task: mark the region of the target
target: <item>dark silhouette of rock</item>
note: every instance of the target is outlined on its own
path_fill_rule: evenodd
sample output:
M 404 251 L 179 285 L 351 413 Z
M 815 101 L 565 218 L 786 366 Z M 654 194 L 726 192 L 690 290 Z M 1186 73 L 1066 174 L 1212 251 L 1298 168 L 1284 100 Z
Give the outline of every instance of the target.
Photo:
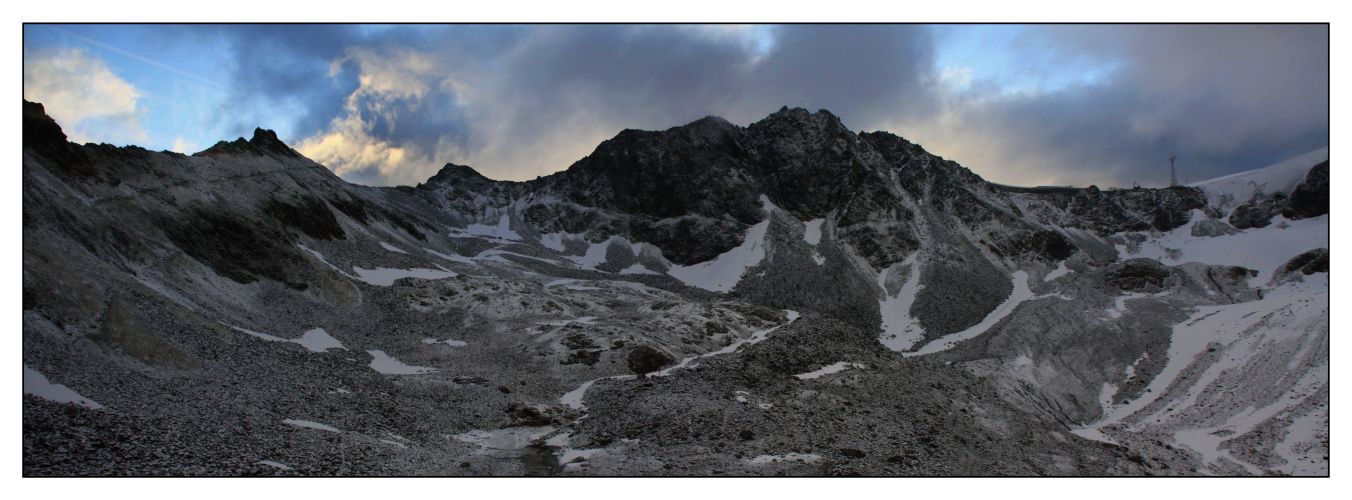
M 628 367 L 636 374 L 643 376 L 660 369 L 673 363 L 675 358 L 664 352 L 648 346 L 638 346 L 631 350 L 626 359 Z
M 1156 292 L 1167 288 L 1167 281 L 1173 274 L 1170 269 L 1157 261 L 1152 259 L 1137 258 L 1128 260 L 1115 265 L 1107 271 L 1104 278 L 1106 283 L 1119 289 L 1132 292 Z
M 1282 214 L 1289 219 L 1298 219 L 1315 217 L 1329 213 L 1329 163 L 1325 161 L 1316 165 L 1309 171 L 1304 179 L 1291 194 L 1289 204 L 1282 210 Z

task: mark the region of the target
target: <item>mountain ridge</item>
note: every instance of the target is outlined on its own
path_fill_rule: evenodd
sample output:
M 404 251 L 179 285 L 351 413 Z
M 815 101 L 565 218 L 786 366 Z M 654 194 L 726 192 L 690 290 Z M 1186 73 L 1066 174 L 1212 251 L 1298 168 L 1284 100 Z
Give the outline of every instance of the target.
M 1306 170 L 1298 183 L 1217 204 L 1213 187 L 1115 190 L 1001 187 L 892 133 L 852 133 L 830 113 L 787 108 L 745 128 L 711 117 L 663 131 L 623 131 L 566 170 L 527 182 L 494 181 L 467 166 L 450 164 L 416 187 L 378 188 L 351 184 L 262 131 L 193 156 L 70 142 L 38 104 L 24 102 L 24 366 L 47 385 L 25 390 L 25 475 L 124 472 L 148 474 L 671 474 L 944 475 L 982 470 L 997 474 L 1249 474 L 1327 469 L 1327 371 L 1327 161 Z M 154 458 L 160 446 L 184 451 L 173 461 Z M 648 376 L 629 376 L 636 355 Z

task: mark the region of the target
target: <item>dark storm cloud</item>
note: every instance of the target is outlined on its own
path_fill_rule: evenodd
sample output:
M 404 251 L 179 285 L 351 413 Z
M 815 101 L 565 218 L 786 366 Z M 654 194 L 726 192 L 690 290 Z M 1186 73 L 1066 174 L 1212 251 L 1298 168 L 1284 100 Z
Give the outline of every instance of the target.
M 931 112 L 931 100 L 923 98 L 932 58 L 930 39 L 924 27 L 868 26 L 782 26 L 761 34 L 732 27 L 699 28 L 678 26 L 541 26 L 495 69 L 499 98 L 490 103 L 497 108 L 494 133 L 479 137 L 477 159 L 495 174 L 521 178 L 557 171 L 583 155 L 599 141 L 625 128 L 659 129 L 679 125 L 712 114 L 743 124 L 758 120 L 784 105 L 831 109 L 850 123 L 869 123 L 898 113 Z M 774 42 L 762 47 L 767 38 Z
M 221 111 L 244 131 L 282 117 L 289 121 L 289 140 L 307 145 L 349 179 L 375 184 L 410 184 L 423 180 L 447 161 L 471 164 L 491 177 L 524 179 L 562 169 L 623 128 L 663 129 L 714 114 L 745 126 L 784 105 L 831 109 L 855 130 L 889 129 L 999 182 L 1018 183 L 1156 185 L 1167 181 L 1167 156 L 1178 153 L 1184 177 L 1199 179 L 1255 167 L 1327 144 L 1327 29 L 1321 26 L 1033 26 L 1001 49 L 1002 63 L 1035 84 L 1011 91 L 1011 83 L 996 77 L 955 88 L 938 65 L 934 30 L 927 26 L 683 26 L 539 26 L 233 26 L 197 28 L 200 35 L 221 37 L 235 64 L 232 104 Z M 1079 82 L 1074 75 L 1094 67 L 1103 74 Z
M 747 81 L 747 98 L 752 116 L 739 117 L 746 120 L 759 119 L 753 113 L 771 110 L 783 105 L 830 109 L 852 127 L 870 126 L 905 115 L 928 115 L 935 112 L 938 104 L 929 85 L 933 71 L 933 46 L 929 29 L 922 26 L 809 26 L 783 26 L 777 30 L 774 49 L 757 66 L 752 78 Z
M 1042 94 L 1013 96 L 955 106 L 954 135 L 985 137 L 968 143 L 984 145 L 987 149 L 970 154 L 958 149 L 954 154 L 978 171 L 998 179 L 1046 179 L 1057 183 L 1078 184 L 1091 183 L 1160 185 L 1168 182 L 1168 156 L 1178 154 L 1181 177 L 1199 180 L 1257 167 L 1328 145 L 1328 32 L 1324 26 L 1154 26 L 1064 27 L 1046 27 L 1028 35 L 1044 38 L 1031 46 L 1072 47 L 1066 57 L 1087 57 L 1119 61 L 1120 65 L 1103 81 Z

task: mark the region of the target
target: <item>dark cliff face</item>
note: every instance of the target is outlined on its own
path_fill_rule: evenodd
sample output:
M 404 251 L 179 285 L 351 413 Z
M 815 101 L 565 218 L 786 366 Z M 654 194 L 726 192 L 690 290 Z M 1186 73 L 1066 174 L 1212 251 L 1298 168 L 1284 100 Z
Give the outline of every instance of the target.
M 762 195 L 800 220 L 834 218 L 838 236 L 878 269 L 899 261 L 920 247 L 923 227 L 962 226 L 983 236 L 975 244 L 1001 257 L 1047 261 L 1067 258 L 1075 246 L 1049 227 L 1054 221 L 1033 220 L 1021 214 L 1004 189 L 991 185 L 964 167 L 931 154 L 919 146 L 887 132 L 853 133 L 829 112 L 787 107 L 743 129 L 713 116 L 663 131 L 625 130 L 564 171 L 524 183 L 492 181 L 463 166 L 451 165 L 419 188 L 423 195 L 450 209 L 473 215 L 485 203 L 501 206 L 526 198 L 558 200 L 563 203 L 531 203 L 522 218 L 541 233 L 570 232 L 597 242 L 615 234 L 657 245 L 667 258 L 682 265 L 705 261 L 740 244 L 746 228 L 764 218 L 759 199 Z M 1187 211 L 1203 202 L 1200 194 L 1176 190 L 1142 190 L 1104 193 L 1092 188 L 1033 194 L 1081 219 L 1077 226 L 1107 234 L 1121 231 L 1176 227 L 1187 220 Z

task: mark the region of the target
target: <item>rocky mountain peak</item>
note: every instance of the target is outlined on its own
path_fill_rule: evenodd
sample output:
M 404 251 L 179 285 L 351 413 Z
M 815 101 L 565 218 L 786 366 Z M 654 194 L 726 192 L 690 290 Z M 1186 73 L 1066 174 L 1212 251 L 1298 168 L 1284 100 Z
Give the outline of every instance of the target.
M 468 184 L 475 185 L 489 184 L 495 182 L 480 173 L 476 170 L 469 166 L 448 162 L 433 176 L 426 181 L 423 185 L 454 185 L 459 186 Z
M 850 132 L 839 118 L 828 110 L 820 109 L 815 112 L 811 112 L 804 108 L 798 107 L 791 108 L 786 106 L 748 127 L 752 129 L 785 131 L 794 129 L 803 130 L 810 130 L 816 132 L 828 132 L 834 134 L 849 134 Z
M 292 149 L 279 139 L 275 132 L 269 129 L 255 128 L 252 137 L 247 141 L 242 137 L 230 142 L 220 141 L 211 147 L 193 155 L 207 157 L 244 154 L 255 155 L 275 155 L 284 157 L 301 158 L 301 154 Z
M 68 139 L 61 128 L 51 117 L 46 114 L 42 104 L 23 100 L 23 144 L 28 147 L 42 145 L 64 145 Z

